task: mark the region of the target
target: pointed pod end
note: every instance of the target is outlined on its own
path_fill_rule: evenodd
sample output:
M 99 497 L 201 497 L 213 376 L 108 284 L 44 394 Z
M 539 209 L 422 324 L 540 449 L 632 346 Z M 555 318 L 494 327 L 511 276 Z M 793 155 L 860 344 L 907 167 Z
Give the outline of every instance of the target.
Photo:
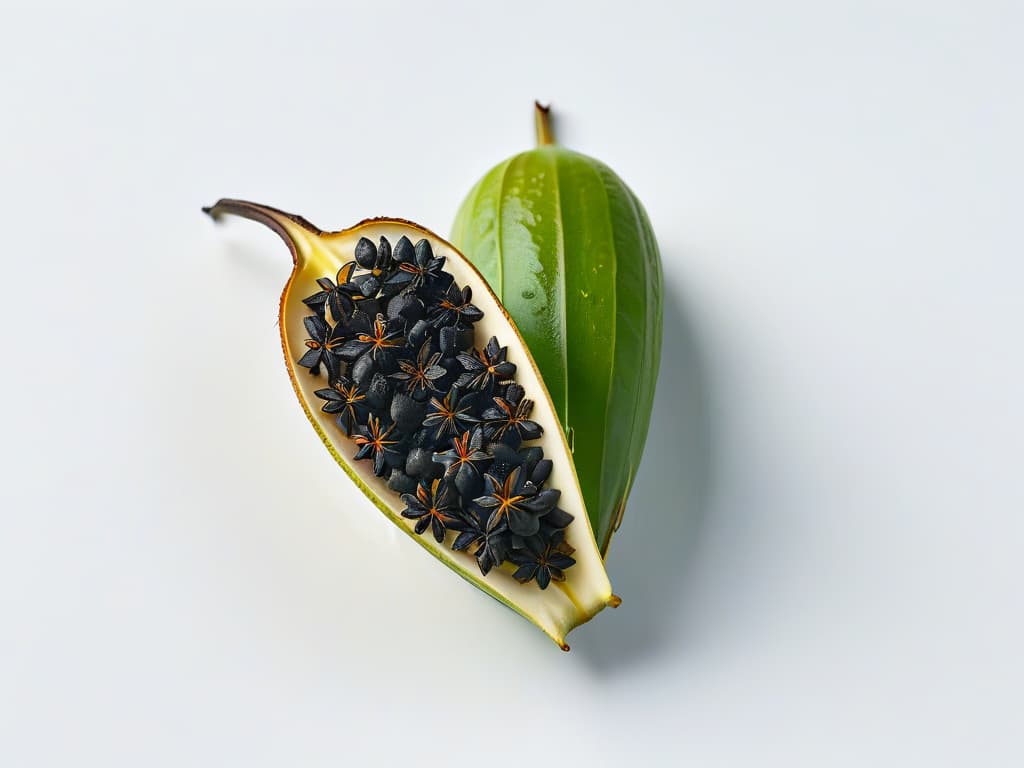
M 570 646 L 566 643 L 563 640 L 562 642 L 558 644 L 562 651 L 567 652 L 571 651 L 570 650 Z
M 607 605 L 612 608 L 618 608 L 622 604 L 622 600 L 618 595 L 612 594 L 608 600 Z
M 218 222 L 223 215 L 234 215 L 256 221 L 268 227 L 280 236 L 288 246 L 292 254 L 294 265 L 300 266 L 301 255 L 295 241 L 284 224 L 289 222 L 314 235 L 321 236 L 326 234 L 314 226 L 304 218 L 287 213 L 278 209 L 242 200 L 223 198 L 211 206 L 203 207 L 202 211 Z

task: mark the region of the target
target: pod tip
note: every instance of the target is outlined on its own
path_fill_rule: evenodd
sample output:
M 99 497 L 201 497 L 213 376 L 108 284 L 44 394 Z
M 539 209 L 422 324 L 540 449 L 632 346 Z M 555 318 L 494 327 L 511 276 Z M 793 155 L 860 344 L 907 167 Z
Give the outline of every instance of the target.
M 550 104 L 544 105 L 539 100 L 535 100 L 535 126 L 537 145 L 542 146 L 554 144 L 555 141 L 551 123 Z
M 613 608 L 617 608 L 622 604 L 622 600 L 618 595 L 612 594 L 609 599 L 607 605 Z
M 564 641 L 559 644 L 562 651 L 567 652 L 571 651 L 570 650 L 570 646 L 566 643 Z

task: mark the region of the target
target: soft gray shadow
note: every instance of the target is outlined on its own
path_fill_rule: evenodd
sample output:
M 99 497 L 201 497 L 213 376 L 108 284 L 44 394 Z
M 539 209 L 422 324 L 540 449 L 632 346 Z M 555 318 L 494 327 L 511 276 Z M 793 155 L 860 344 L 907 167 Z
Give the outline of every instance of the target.
M 667 290 L 664 299 L 664 326 L 662 356 L 655 402 L 643 459 L 620 528 L 611 545 L 607 564 L 614 590 L 624 601 L 614 612 L 607 611 L 569 638 L 575 653 L 579 653 L 595 671 L 605 674 L 620 673 L 636 663 L 679 653 L 678 640 L 672 636 L 676 627 L 685 622 L 685 594 L 682 587 L 687 581 L 709 505 L 713 479 L 713 436 L 704 357 L 683 297 Z

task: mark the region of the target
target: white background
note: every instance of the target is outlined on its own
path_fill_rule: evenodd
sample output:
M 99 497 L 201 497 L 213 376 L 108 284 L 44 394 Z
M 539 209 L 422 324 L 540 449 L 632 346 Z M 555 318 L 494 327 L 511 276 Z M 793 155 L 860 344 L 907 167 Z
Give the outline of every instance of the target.
M 0 28 L 0 208 L 3 233 L 0 533 L 0 764 L 7 766 L 345 766 L 350 765 L 1021 766 L 1023 759 L 1024 408 L 1022 12 L 1018 3 L 815 2 L 363 4 L 330 10 L 193 9 L 6 12 Z M 464 192 L 491 165 L 531 144 L 533 98 L 553 100 L 562 141 L 615 167 L 646 203 L 663 251 L 666 291 L 664 364 L 648 448 L 608 569 L 625 605 L 575 632 L 567 655 L 527 623 L 445 571 L 379 516 L 332 463 L 294 401 L 279 353 L 275 306 L 291 262 L 275 236 L 245 221 L 216 228 L 198 209 L 221 196 L 243 196 L 298 212 L 329 229 L 373 215 L 405 216 L 445 233 Z

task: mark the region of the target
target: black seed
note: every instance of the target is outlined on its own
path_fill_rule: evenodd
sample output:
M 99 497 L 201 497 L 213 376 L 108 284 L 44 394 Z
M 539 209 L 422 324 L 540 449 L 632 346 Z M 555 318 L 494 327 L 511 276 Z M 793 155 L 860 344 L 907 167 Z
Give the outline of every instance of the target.
M 505 391 L 504 399 L 512 403 L 517 404 L 521 401 L 525 393 L 523 387 L 515 383 L 509 383 L 506 388 Z
M 352 283 L 357 286 L 361 295 L 370 298 L 375 297 L 380 287 L 380 282 L 378 278 L 371 273 L 368 273 L 352 279 Z
M 418 320 L 406 334 L 406 338 L 410 346 L 418 349 L 432 329 L 431 324 L 425 320 Z
M 520 459 L 524 474 L 532 479 L 532 475 L 535 467 L 543 457 L 543 453 L 542 449 L 536 446 L 523 448 L 520 452 Z
M 365 299 L 360 299 L 355 302 L 358 312 L 364 313 L 367 317 L 374 317 L 382 311 L 381 303 L 378 299 L 372 298 L 363 298 Z
M 459 352 L 456 345 L 457 335 L 456 327 L 451 326 L 441 327 L 439 334 L 439 338 L 440 350 L 445 357 L 451 357 Z
M 377 370 L 375 363 L 370 355 L 362 355 L 351 368 L 351 378 L 362 388 L 367 390 Z
M 457 352 L 465 352 L 472 348 L 474 340 L 474 331 L 470 328 L 459 327 L 456 334 L 455 347 Z
M 531 482 L 538 487 L 541 487 L 547 480 L 550 475 L 553 465 L 551 459 L 541 459 L 536 465 L 531 474 Z
M 416 243 L 414 251 L 415 259 L 418 263 L 427 263 L 434 256 L 432 248 L 429 242 L 425 239 L 421 239 Z
M 407 309 L 410 305 L 417 303 L 418 299 L 414 296 L 407 294 L 403 294 L 394 297 L 389 300 L 387 304 L 387 315 L 389 319 L 394 319 L 403 315 L 403 311 Z
M 542 525 L 546 525 L 553 529 L 562 529 L 568 526 L 574 518 L 572 515 L 557 507 L 542 516 L 541 521 Z
M 392 251 L 390 243 L 385 237 L 381 237 L 377 253 L 377 263 L 376 265 L 378 269 L 386 269 L 390 264 L 392 256 Z
M 399 468 L 392 468 L 387 484 L 389 488 L 397 493 L 414 493 L 416 489 L 417 483 L 415 479 L 408 476 Z
M 521 465 L 522 459 L 514 448 L 504 444 L 498 443 L 492 446 L 493 463 L 487 471 L 498 479 L 504 479 L 509 473 L 513 469 Z
M 406 236 L 402 236 L 395 245 L 393 253 L 393 259 L 398 262 L 410 262 L 414 260 L 415 252 L 414 247 L 411 242 Z
M 471 500 L 481 495 L 483 491 L 483 479 L 482 474 L 467 465 L 464 465 L 455 473 L 454 484 L 459 493 L 464 499 Z
M 417 401 L 399 391 L 393 397 L 390 411 L 392 419 L 398 429 L 403 432 L 409 432 L 417 428 L 421 423 L 426 411 L 426 403 Z
M 355 259 L 358 265 L 367 269 L 375 268 L 378 254 L 377 247 L 368 239 L 362 236 L 355 247 Z
M 374 374 L 367 393 L 367 399 L 372 407 L 378 410 L 382 411 L 387 409 L 390 403 L 391 397 L 391 390 L 386 377 L 380 373 Z
M 406 474 L 417 478 L 426 479 L 440 476 L 443 472 L 443 467 L 433 461 L 433 452 L 427 449 L 421 448 L 413 448 L 409 453 L 406 461 L 405 468 Z
M 413 447 L 418 447 L 431 448 L 435 446 L 437 442 L 434 436 L 433 430 L 425 428 L 420 428 L 413 434 L 411 443 Z

